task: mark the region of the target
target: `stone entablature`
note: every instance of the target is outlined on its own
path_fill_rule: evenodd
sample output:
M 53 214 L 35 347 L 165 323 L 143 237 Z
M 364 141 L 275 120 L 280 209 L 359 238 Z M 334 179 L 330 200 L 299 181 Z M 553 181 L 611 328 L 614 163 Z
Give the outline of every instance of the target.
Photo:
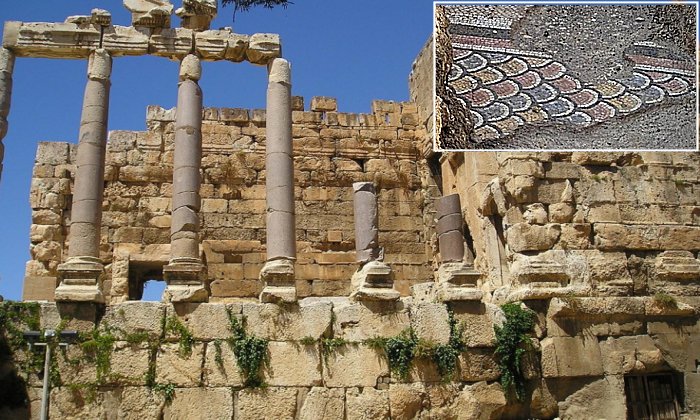
M 406 296 L 411 285 L 432 280 L 431 219 L 432 197 L 439 195 L 424 161 L 417 160 L 416 144 L 427 135 L 418 124 L 415 104 L 374 100 L 371 114 L 338 113 L 336 98 L 314 97 L 309 110 L 304 111 L 303 97 L 293 97 L 294 206 L 297 214 L 297 236 L 296 285 L 299 296 L 349 296 L 350 278 L 358 266 L 355 261 L 352 182 L 372 182 L 376 185 L 380 223 L 379 239 L 384 249 L 385 261 L 393 267 L 396 289 Z M 212 300 L 259 296 L 262 284 L 258 277 L 266 258 L 265 181 L 266 111 L 208 107 L 203 110 L 202 139 L 202 174 L 200 222 L 201 251 L 207 264 Z M 146 132 L 111 131 L 107 145 L 100 259 L 106 264 L 107 274 L 103 289 L 108 303 L 129 299 L 129 271 L 150 264 L 161 265 L 169 260 L 175 111 L 149 106 Z M 33 210 L 32 235 L 32 259 L 27 265 L 24 299 L 51 299 L 56 280 L 56 265 L 65 258 L 76 147 L 67 143 L 42 143 L 38 150 L 30 202 Z

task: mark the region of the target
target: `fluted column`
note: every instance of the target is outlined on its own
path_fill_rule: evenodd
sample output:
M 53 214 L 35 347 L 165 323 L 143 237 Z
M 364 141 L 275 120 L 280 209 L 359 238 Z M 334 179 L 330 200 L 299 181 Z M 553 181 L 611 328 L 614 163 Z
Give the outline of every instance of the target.
M 209 294 L 205 284 L 204 268 L 199 251 L 199 213 L 201 202 L 199 193 L 201 182 L 200 172 L 202 153 L 202 140 L 201 136 L 202 118 L 202 92 L 198 84 L 201 74 L 201 63 L 197 56 L 190 54 L 181 61 L 175 127 L 172 210 L 171 225 L 171 257 L 163 272 L 167 285 L 163 298 L 169 302 L 203 302 L 208 300 Z
M 481 274 L 473 268 L 473 257 L 470 252 L 465 253 L 463 228 L 464 222 L 462 214 L 460 196 L 456 194 L 452 194 L 436 199 L 437 221 L 436 227 L 441 263 L 436 274 L 436 281 L 437 297 L 439 301 L 454 301 L 481 300 L 483 293 L 477 287 Z
M 266 226 L 267 260 L 259 275 L 265 286 L 260 297 L 261 302 L 296 302 L 294 263 L 296 259 L 296 239 L 294 197 L 294 178 L 292 140 L 291 79 L 291 66 L 286 60 L 278 58 L 271 61 L 268 66 L 268 79 L 266 125 L 266 197 L 267 203 Z
M 55 293 L 55 300 L 60 301 L 104 302 L 104 298 L 101 289 L 101 281 L 103 266 L 99 256 L 104 178 L 104 173 L 112 58 L 106 50 L 99 49 L 91 53 L 88 64 L 88 80 L 85 91 L 80 127 L 69 236 L 69 257 L 66 263 L 60 265 L 58 269 L 61 282 Z
M 393 274 L 391 268 L 383 262 L 383 251 L 378 242 L 378 209 L 376 192 L 373 182 L 358 182 L 353 184 L 354 197 L 354 212 L 356 260 L 361 265 L 351 279 L 353 291 L 350 297 L 359 300 L 396 300 L 401 296 L 393 287 Z
M 10 111 L 12 88 L 12 78 L 15 60 L 15 56 L 13 52 L 6 48 L 0 48 L 0 180 L 2 176 L 4 153 L 4 146 L 2 141 L 6 134 L 8 129 L 8 123 L 7 119 Z

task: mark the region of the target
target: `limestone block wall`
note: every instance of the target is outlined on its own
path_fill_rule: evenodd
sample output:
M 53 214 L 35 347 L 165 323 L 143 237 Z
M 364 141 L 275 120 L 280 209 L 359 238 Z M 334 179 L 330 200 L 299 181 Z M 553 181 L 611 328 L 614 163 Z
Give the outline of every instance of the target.
M 394 267 L 396 288 L 406 296 L 412 284 L 427 281 L 432 277 L 431 219 L 430 206 L 437 189 L 424 161 L 419 160 L 417 145 L 427 135 L 418 118 L 416 104 L 374 100 L 371 114 L 338 113 L 335 98 L 313 97 L 309 111 L 304 111 L 303 98 L 295 97 L 293 116 L 293 131 L 298 254 L 296 279 L 299 296 L 347 296 L 350 292 L 350 278 L 355 269 L 352 200 L 352 182 L 373 181 L 378 189 L 380 221 L 380 245 L 384 247 L 385 261 Z M 208 268 L 212 300 L 258 296 L 262 286 L 257 276 L 265 260 L 265 110 L 211 109 L 204 110 L 202 175 L 201 246 Z M 101 248 L 101 257 L 107 265 L 107 278 L 104 284 L 105 293 L 111 303 L 129 300 L 129 278 L 146 273 L 157 278 L 157 270 L 168 260 L 175 110 L 148 107 L 146 132 L 112 131 L 109 136 L 106 165 Z M 40 143 L 33 177 L 30 201 L 33 211 L 31 234 L 31 260 L 27 263 L 24 299 L 50 299 L 56 284 L 56 267 L 65 257 L 76 147 L 72 143 Z M 131 300 L 138 297 L 132 287 Z
M 700 239 L 700 178 L 700 153 L 606 153 L 577 152 L 573 153 L 470 153 L 443 156 L 443 183 L 446 193 L 457 192 L 461 195 L 466 221 L 473 239 L 477 267 L 487 274 L 490 290 L 500 297 L 512 295 L 510 300 L 517 300 L 551 287 L 560 287 L 571 293 L 589 296 L 639 296 L 666 293 L 676 295 L 697 296 L 700 292 L 698 287 Z M 520 287 L 530 291 L 518 293 Z
M 38 319 L 42 328 L 77 329 L 83 333 L 79 341 L 54 354 L 50 411 L 52 418 L 124 418 L 128 419 L 225 418 L 229 419 L 274 418 L 326 419 L 443 418 L 489 419 L 504 418 L 626 418 L 625 377 L 636 374 L 675 373 L 683 386 L 677 395 L 686 419 L 700 412 L 697 365 L 700 324 L 693 308 L 682 301 L 676 309 L 659 306 L 650 298 L 557 298 L 527 303 L 537 319 L 521 368 L 527 385 L 521 402 L 502 390 L 494 327 L 504 322 L 504 313 L 497 305 L 481 302 L 442 304 L 409 297 L 396 302 L 354 302 L 346 298 L 306 298 L 292 305 L 237 303 L 168 304 L 135 301 L 109 305 L 103 315 L 88 304 L 41 304 Z M 385 351 L 375 345 L 381 339 L 395 339 L 410 330 L 423 349 L 435 349 L 458 336 L 463 343 L 451 378 L 440 374 L 431 353 L 415 354 L 404 377 L 393 369 Z M 26 395 L 28 406 L 9 396 L 0 406 L 0 418 L 38 418 L 41 392 L 40 369 L 28 367 L 26 345 L 14 348 L 14 364 L 4 362 L 0 381 L 21 377 L 16 395 Z M 231 319 L 243 327 L 245 337 L 267 341 L 262 350 L 267 360 L 260 372 L 265 387 L 252 387 L 238 362 L 240 357 L 250 357 L 253 351 L 230 346 L 235 341 Z M 450 312 L 461 329 L 461 334 L 450 329 Z M 2 340 L 12 338 L 10 330 L 3 330 Z

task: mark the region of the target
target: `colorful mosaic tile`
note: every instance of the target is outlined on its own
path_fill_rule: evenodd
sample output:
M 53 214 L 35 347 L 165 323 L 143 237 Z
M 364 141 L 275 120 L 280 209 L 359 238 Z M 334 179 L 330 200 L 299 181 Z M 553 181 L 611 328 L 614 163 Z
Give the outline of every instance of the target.
M 571 73 L 562 62 L 543 52 L 517 49 L 510 38 L 510 26 L 525 13 L 525 6 L 480 6 L 478 13 L 469 9 L 476 6 L 450 7 L 451 32 L 455 60 L 450 75 L 450 82 L 463 102 L 469 104 L 474 124 L 473 141 L 500 139 L 512 135 L 522 126 L 555 122 L 585 128 L 617 117 L 631 114 L 659 104 L 668 98 L 695 94 L 695 72 L 692 59 L 677 54 L 659 45 L 649 42 L 635 43 L 627 48 L 624 55 L 634 64 L 632 76 L 617 80 L 610 79 L 596 84 L 585 84 Z

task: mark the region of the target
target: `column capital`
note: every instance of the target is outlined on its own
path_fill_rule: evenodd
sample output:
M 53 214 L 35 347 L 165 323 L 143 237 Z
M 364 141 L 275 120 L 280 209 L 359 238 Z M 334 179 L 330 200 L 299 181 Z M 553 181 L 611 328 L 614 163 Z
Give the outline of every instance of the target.
M 189 54 L 184 57 L 180 64 L 179 77 L 180 81 L 191 80 L 198 82 L 201 78 L 202 72 L 201 61 L 197 55 L 193 54 Z

